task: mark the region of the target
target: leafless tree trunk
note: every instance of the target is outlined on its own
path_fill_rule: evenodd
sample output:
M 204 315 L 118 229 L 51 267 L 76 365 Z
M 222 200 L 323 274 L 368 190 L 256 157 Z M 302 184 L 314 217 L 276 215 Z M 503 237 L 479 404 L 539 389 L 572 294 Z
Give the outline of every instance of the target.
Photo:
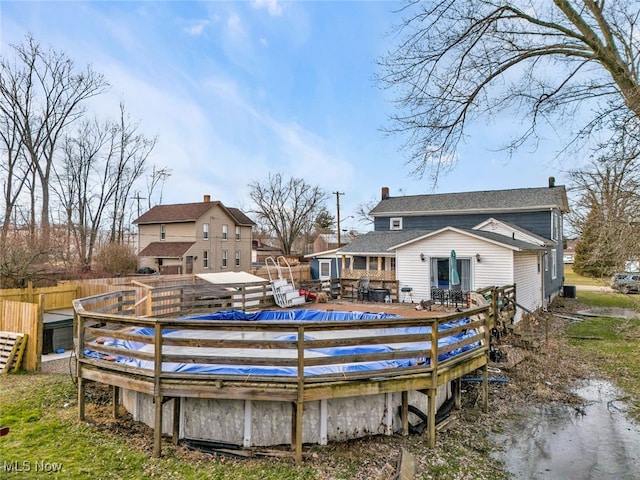
M 4 57 L 0 58 L 0 113 L 14 123 L 28 159 L 38 178 L 40 190 L 40 218 L 43 237 L 46 243 L 50 228 L 50 180 L 52 172 L 55 152 L 67 126 L 84 114 L 82 105 L 84 101 L 105 91 L 108 86 L 102 75 L 95 72 L 89 67 L 82 71 L 77 71 L 72 61 L 64 54 L 51 49 L 44 51 L 32 36 L 28 36 L 23 44 L 12 46 L 16 56 L 15 63 Z M 35 192 L 31 191 L 31 196 L 35 201 Z
M 265 183 L 255 181 L 250 184 L 250 196 L 256 207 L 254 211 L 258 216 L 258 220 L 264 222 L 280 241 L 282 253 L 286 255 L 291 254 L 294 241 L 311 226 L 316 216 L 325 206 L 327 194 L 318 187 L 307 184 L 303 179 L 297 178 L 283 179 L 280 173 L 271 175 Z
M 83 270 L 89 270 L 103 220 L 104 213 L 112 200 L 116 189 L 109 159 L 113 157 L 113 127 L 111 123 L 100 124 L 95 121 L 83 121 L 75 137 L 68 137 L 65 142 L 62 168 L 56 171 L 56 192 L 66 214 L 68 226 L 70 225 L 77 255 Z
M 21 192 L 28 178 L 29 170 L 24 158 L 23 153 L 22 146 L 17 135 L 15 123 L 5 116 L 0 114 L 0 138 L 1 146 L 0 151 L 4 151 L 4 157 L 0 162 L 0 167 L 4 172 L 3 190 L 4 210 L 4 214 L 2 228 L 0 235 L 0 244 L 5 244 L 11 225 L 11 219 L 14 213 L 14 208 L 17 202 Z
M 139 133 L 137 124 L 131 124 L 125 110 L 125 106 L 121 102 L 119 123 L 117 129 L 116 159 L 113 163 L 113 173 L 115 182 L 110 239 L 111 243 L 122 243 L 123 239 L 125 219 L 130 218 L 132 210 L 127 208 L 131 203 L 130 193 L 135 183 L 144 173 L 147 160 L 157 142 L 156 138 L 150 139 Z
M 492 119 L 499 112 L 507 113 L 525 126 L 519 135 L 506 141 L 504 148 L 513 151 L 529 140 L 537 145 L 540 124 L 558 125 L 558 132 L 567 134 L 567 144 L 589 135 L 614 112 L 630 112 L 640 118 L 640 95 L 639 72 L 640 40 L 636 28 L 640 11 L 639 3 L 626 0 L 605 2 L 601 0 L 441 0 L 423 1 L 414 0 L 407 3 L 401 11 L 403 18 L 398 28 L 398 46 L 380 61 L 382 72 L 379 76 L 381 85 L 394 91 L 399 113 L 393 115 L 389 132 L 406 135 L 405 146 L 414 175 L 421 177 L 427 173 L 436 184 L 439 175 L 454 168 L 457 157 L 457 146 L 467 133 L 469 124 L 478 119 Z M 571 121 L 577 118 L 582 120 L 587 110 L 594 113 L 572 129 Z

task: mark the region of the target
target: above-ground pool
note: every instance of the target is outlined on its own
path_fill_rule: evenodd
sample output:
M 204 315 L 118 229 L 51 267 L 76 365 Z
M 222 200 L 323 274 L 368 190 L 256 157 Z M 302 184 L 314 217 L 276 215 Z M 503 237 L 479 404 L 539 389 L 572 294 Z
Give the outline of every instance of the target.
M 440 363 L 481 347 L 477 329 L 465 327 L 472 322 L 468 317 L 438 323 L 438 346 L 434 349 L 431 345 L 431 323 L 417 324 L 394 314 L 312 310 L 267 310 L 251 313 L 232 310 L 171 320 L 170 327 L 162 329 L 162 354 L 181 361 L 161 361 L 161 375 L 185 374 L 181 378 L 202 378 L 222 384 L 228 379 L 241 380 L 264 379 L 275 382 L 301 381 L 295 361 L 303 355 L 304 382 L 326 377 L 336 381 L 344 374 L 344 382 L 356 377 L 365 387 L 369 372 L 373 381 L 379 373 L 400 372 L 413 367 L 428 366 L 435 353 Z M 248 447 L 286 444 L 291 442 L 292 410 L 290 402 L 280 400 L 250 400 L 239 398 L 200 398 L 196 395 L 174 397 L 179 404 L 179 415 L 173 418 L 174 402 L 166 402 L 162 408 L 162 432 L 174 433 L 178 421 L 180 438 Z M 402 392 L 371 393 L 363 391 L 363 395 L 305 401 L 302 442 L 324 444 L 330 441 L 351 439 L 373 434 L 389 434 L 402 428 L 398 409 L 403 404 Z M 154 354 L 154 337 L 158 332 L 152 327 L 131 327 L 119 338 L 109 330 L 83 351 L 85 357 L 110 361 L 119 368 L 135 372 L 154 371 L 158 361 Z M 136 419 L 154 427 L 155 414 L 154 397 L 151 393 L 124 387 L 121 391 L 121 403 Z M 428 411 L 428 395 L 415 390 L 406 393 L 413 410 Z M 450 382 L 437 387 L 436 403 L 437 408 L 451 396 Z M 299 331 L 304 335 L 302 344 L 298 342 Z M 197 328 L 201 321 L 207 328 Z

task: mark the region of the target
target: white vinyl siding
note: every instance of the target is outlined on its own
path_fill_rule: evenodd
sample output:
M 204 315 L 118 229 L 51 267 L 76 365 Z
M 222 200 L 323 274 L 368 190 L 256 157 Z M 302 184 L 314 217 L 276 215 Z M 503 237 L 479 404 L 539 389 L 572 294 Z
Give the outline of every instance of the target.
M 516 302 L 533 312 L 542 306 L 542 276 L 538 268 L 538 253 L 518 252 L 514 256 L 514 282 L 516 286 Z M 517 322 L 521 319 L 523 313 L 522 309 L 517 308 L 514 321 Z
M 411 287 L 413 300 L 417 301 L 430 299 L 430 258 L 435 257 L 449 257 L 452 249 L 456 251 L 457 259 L 469 259 L 471 268 L 470 285 L 471 290 L 497 285 L 508 285 L 514 283 L 513 272 L 513 252 L 508 248 L 456 232 L 446 231 L 437 235 L 412 243 L 401 248 L 397 252 L 397 277 L 400 281 L 400 287 Z M 426 261 L 420 261 L 420 253 L 425 255 Z M 476 262 L 476 253 L 480 254 L 481 262 Z

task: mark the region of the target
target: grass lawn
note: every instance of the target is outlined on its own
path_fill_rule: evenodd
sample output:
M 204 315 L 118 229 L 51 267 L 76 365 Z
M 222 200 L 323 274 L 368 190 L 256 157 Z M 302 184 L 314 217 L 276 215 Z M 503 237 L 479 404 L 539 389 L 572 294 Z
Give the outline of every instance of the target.
M 628 399 L 633 409 L 633 416 L 640 421 L 640 295 L 626 295 L 618 293 L 608 293 L 581 291 L 578 294 L 578 301 L 585 306 L 613 309 L 623 308 L 639 312 L 635 317 L 629 319 L 604 316 L 587 319 L 567 325 L 565 332 L 570 344 L 580 350 L 583 358 L 588 358 L 596 370 L 604 376 L 609 378 L 629 395 Z
M 567 285 L 577 285 L 600 286 L 610 286 L 610 277 L 602 278 L 598 278 L 586 277 L 576 274 L 573 270 L 572 265 L 564 265 L 564 283 Z
M 223 457 L 211 462 L 211 456 L 189 452 L 165 443 L 163 457 L 159 459 L 151 455 L 151 436 L 142 435 L 145 443 L 141 443 L 141 433 L 126 429 L 115 421 L 106 421 L 104 417 L 93 424 L 77 421 L 76 387 L 68 375 L 21 374 L 0 376 L 0 425 L 10 427 L 10 434 L 0 438 L 0 479 L 54 478 L 65 479 L 220 479 L 317 479 L 316 475 L 309 468 L 296 468 L 292 462 L 274 461 L 267 459 L 239 461 Z M 89 422 L 96 408 L 110 410 L 108 405 L 87 404 Z M 92 401 L 100 400 L 97 396 Z

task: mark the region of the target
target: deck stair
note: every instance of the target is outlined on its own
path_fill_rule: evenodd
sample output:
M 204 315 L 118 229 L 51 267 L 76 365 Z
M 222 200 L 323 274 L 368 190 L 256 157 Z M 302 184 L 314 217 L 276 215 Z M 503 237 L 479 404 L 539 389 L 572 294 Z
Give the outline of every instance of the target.
M 275 303 L 282 308 L 287 308 L 298 305 L 303 305 L 306 301 L 305 296 L 300 294 L 299 290 L 295 286 L 290 265 L 284 256 L 280 256 L 275 259 L 269 256 L 265 261 L 269 278 L 273 293 Z M 286 278 L 287 271 L 289 278 Z

